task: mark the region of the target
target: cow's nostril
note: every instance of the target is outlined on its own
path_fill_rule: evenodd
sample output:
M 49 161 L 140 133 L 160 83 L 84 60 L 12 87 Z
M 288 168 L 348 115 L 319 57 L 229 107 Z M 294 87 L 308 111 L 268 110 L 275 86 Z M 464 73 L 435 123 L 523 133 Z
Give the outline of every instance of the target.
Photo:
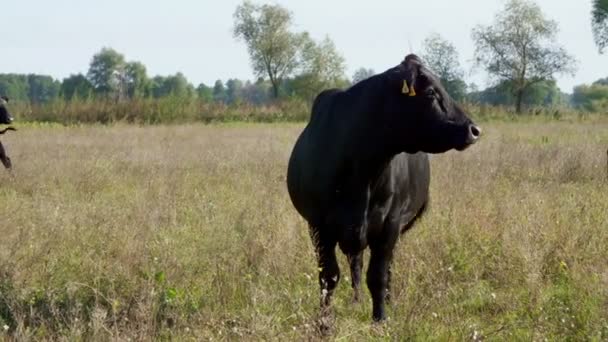
M 469 130 L 470 128 L 470 133 L 473 139 L 478 139 L 481 134 L 481 128 L 478 128 L 480 127 L 474 125 L 470 125 Z

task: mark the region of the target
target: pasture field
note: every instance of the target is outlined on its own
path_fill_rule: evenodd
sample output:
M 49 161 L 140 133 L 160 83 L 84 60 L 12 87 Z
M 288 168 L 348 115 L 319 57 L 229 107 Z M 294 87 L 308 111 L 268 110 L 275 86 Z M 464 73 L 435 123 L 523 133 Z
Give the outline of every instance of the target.
M 315 256 L 306 226 L 289 201 L 285 184 L 287 159 L 302 124 L 243 124 L 142 126 L 141 125 L 25 126 L 1 138 L 15 164 L 12 176 L 0 169 L 0 339 L 28 340 L 322 340 L 317 330 L 319 294 Z M 387 324 L 371 324 L 371 300 L 366 289 L 362 303 L 353 306 L 346 257 L 339 255 L 342 277 L 334 299 L 334 327 L 327 339 L 339 341 L 410 340 L 608 341 L 608 180 L 607 176 L 608 120 L 564 122 L 482 122 L 484 137 L 467 151 L 432 156 L 431 206 L 425 217 L 398 243 L 393 269 L 393 299 Z

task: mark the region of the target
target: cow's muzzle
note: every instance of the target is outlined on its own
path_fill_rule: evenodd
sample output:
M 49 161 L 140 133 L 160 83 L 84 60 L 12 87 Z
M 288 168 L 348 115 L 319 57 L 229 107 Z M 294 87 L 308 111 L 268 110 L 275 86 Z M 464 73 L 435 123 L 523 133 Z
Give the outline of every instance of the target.
M 476 142 L 480 137 L 482 132 L 481 128 L 473 124 L 470 124 L 468 128 L 468 136 L 467 140 L 468 144 L 472 144 Z
M 464 143 L 456 148 L 456 150 L 461 151 L 465 150 L 466 149 L 476 142 L 480 137 L 482 133 L 482 129 L 480 127 L 470 123 L 466 129 Z

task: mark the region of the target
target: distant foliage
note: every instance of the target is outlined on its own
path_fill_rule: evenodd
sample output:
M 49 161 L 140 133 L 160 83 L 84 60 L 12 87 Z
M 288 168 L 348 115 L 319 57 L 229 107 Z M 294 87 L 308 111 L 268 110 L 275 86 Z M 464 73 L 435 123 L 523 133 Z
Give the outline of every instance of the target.
M 596 44 L 601 54 L 603 51 L 608 45 L 608 0 L 593 0 L 592 21 L 592 28 Z
M 292 30 L 293 22 L 292 13 L 286 8 L 280 5 L 257 5 L 249 1 L 245 1 L 234 11 L 234 37 L 246 43 L 252 68 L 257 77 L 268 77 L 271 85 L 273 98 L 277 99 L 280 95 L 296 96 L 312 101 L 317 94 L 324 89 L 348 84 L 345 74 L 345 59 L 337 50 L 332 40 L 328 37 L 319 42 L 314 41 L 308 32 L 296 32 Z
M 575 87 L 572 99 L 573 104 L 578 108 L 593 112 L 599 112 L 608 114 L 608 84 L 596 83 L 589 85 L 583 85 Z
M 362 67 L 362 68 L 357 69 L 354 73 L 352 79 L 352 84 L 355 84 L 370 77 L 374 75 L 375 73 L 373 69 L 367 69 Z
M 327 37 L 320 42 L 316 42 L 305 32 L 302 39 L 304 40 L 300 54 L 300 59 L 299 74 L 292 78 L 287 84 L 288 88 L 292 92 L 288 95 L 294 95 L 312 102 L 318 93 L 325 89 L 345 87 L 349 84 L 344 72 L 345 68 L 345 60 L 337 51 L 333 41 Z
M 467 86 L 463 79 L 464 73 L 459 61 L 459 56 L 457 51 L 453 44 L 446 40 L 437 33 L 432 34 L 423 41 L 423 48 L 422 57 L 428 67 L 434 71 L 440 79 L 447 92 L 458 102 L 466 97 Z
M 301 121 L 307 120 L 310 113 L 310 107 L 306 101 L 295 98 L 279 101 L 274 101 L 270 104 L 256 104 L 241 102 L 230 104 L 216 101 L 210 102 L 201 100 L 191 96 L 182 97 L 170 95 L 158 98 L 147 98 L 133 99 L 126 101 L 117 101 L 105 98 L 84 98 L 74 97 L 69 101 L 58 98 L 50 102 L 42 104 L 28 103 L 23 102 L 15 104 L 12 111 L 19 121 L 54 122 L 64 124 L 97 123 L 107 124 L 121 122 L 144 124 L 241 121 L 246 122 L 268 122 Z
M 158 76 L 154 77 L 151 83 L 151 93 L 154 98 L 159 98 L 171 96 L 181 98 L 191 98 L 195 95 L 195 90 L 182 73 L 177 73 L 177 74 L 164 77 L 162 76 Z
M 36 103 L 45 103 L 57 97 L 60 91 L 61 85 L 60 83 L 49 76 L 31 74 L 27 75 L 19 74 L 0 74 L 0 94 L 7 96 L 12 99 L 18 101 L 30 101 Z
M 237 7 L 234 13 L 234 37 L 245 42 L 249 53 L 252 67 L 255 74 L 260 77 L 268 77 L 273 87 L 273 94 L 276 99 L 279 95 L 279 87 L 282 81 L 291 74 L 298 66 L 297 57 L 302 40 L 300 35 L 291 31 L 292 21 L 292 15 L 290 11 L 281 5 L 257 5 L 249 1 L 245 1 Z
M 67 100 L 72 100 L 73 98 L 84 99 L 89 98 L 93 95 L 94 91 L 94 87 L 84 75 L 80 74 L 75 74 L 77 75 L 72 75 L 67 78 L 65 78 L 61 84 L 60 91 L 60 96 Z
M 563 94 L 557 86 L 555 81 L 542 81 L 529 86 L 527 91 L 522 98 L 522 105 L 530 107 L 539 106 L 563 106 L 567 105 L 566 94 Z M 510 81 L 503 81 L 496 85 L 480 91 L 472 92 L 468 94 L 468 100 L 477 103 L 498 106 L 514 106 L 518 100 L 512 90 L 513 86 Z
M 113 49 L 109 48 L 103 48 L 100 52 L 96 53 L 93 57 L 87 74 L 87 78 L 93 86 L 96 93 L 102 95 L 109 95 L 120 96 L 124 92 L 126 64 L 124 56 Z
M 476 46 L 475 57 L 477 64 L 481 66 L 499 82 L 508 81 L 515 99 L 516 112 L 521 113 L 525 94 L 529 91 L 531 86 L 537 83 L 554 79 L 554 75 L 561 74 L 572 74 L 576 68 L 576 61 L 564 48 L 557 44 L 556 40 L 558 29 L 557 23 L 546 18 L 537 4 L 527 0 L 511 0 L 506 3 L 503 11 L 499 12 L 496 16 L 493 24 L 488 26 L 479 25 L 473 29 L 472 36 Z

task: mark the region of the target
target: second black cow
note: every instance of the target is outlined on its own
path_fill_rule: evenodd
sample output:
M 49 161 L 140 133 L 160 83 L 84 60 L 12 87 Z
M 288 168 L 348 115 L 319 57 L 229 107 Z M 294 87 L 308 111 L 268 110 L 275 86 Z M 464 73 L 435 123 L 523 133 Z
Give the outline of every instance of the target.
M 408 229 L 425 210 L 429 195 L 430 167 L 427 153 L 441 153 L 452 149 L 463 150 L 479 139 L 481 131 L 467 116 L 459 105 L 453 101 L 432 72 L 414 55 L 408 55 L 399 65 L 363 81 L 346 90 L 327 90 L 318 95 L 314 103 L 310 120 L 296 142 L 289 161 L 287 180 L 288 191 L 295 208 L 308 222 L 318 257 L 322 309 L 329 306 L 331 297 L 340 277 L 335 251 L 336 244 L 348 256 L 356 301 L 359 297 L 363 250 L 369 246 L 371 253 L 366 280 L 373 302 L 373 319 L 377 321 L 385 319 L 385 302 L 390 284 L 390 269 L 394 248 L 400 233 Z
M 5 95 L 0 98 L 0 124 L 8 124 L 12 123 L 13 119 L 7 109 L 5 105 L 7 104 L 9 100 Z M 4 147 L 0 141 L 0 161 L 6 168 L 10 170 L 12 166 L 11 160 L 6 153 Z M 12 127 L 8 127 L 3 130 L 0 130 L 0 134 L 4 134 L 9 130 L 16 130 Z

